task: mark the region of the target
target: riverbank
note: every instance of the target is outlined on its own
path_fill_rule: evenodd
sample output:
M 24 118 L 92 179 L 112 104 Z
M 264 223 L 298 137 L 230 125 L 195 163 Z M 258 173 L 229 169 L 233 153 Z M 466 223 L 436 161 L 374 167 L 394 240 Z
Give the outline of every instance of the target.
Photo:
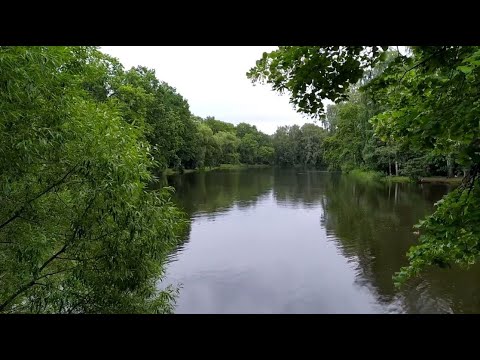
M 422 177 L 424 178 L 420 178 L 418 182 L 421 183 L 429 183 L 448 184 L 453 184 L 458 185 L 462 182 L 463 178 L 461 177 L 455 177 L 451 178 L 443 177 Z
M 380 172 L 368 170 L 362 170 L 356 169 L 349 172 L 348 174 L 362 181 L 381 181 L 389 183 L 424 183 L 445 184 L 458 185 L 462 182 L 462 178 L 456 177 L 458 178 L 437 177 L 422 177 L 417 180 L 409 177 L 404 176 L 386 175 Z
M 443 184 L 458 185 L 462 182 L 462 178 L 458 177 L 454 178 L 440 177 L 439 176 L 433 177 L 422 177 L 417 180 L 406 176 L 386 175 L 381 172 L 370 170 L 364 170 L 356 169 L 346 173 L 350 176 L 354 177 L 359 180 L 367 182 L 374 181 L 380 181 L 388 183 L 426 183 Z M 238 170 L 250 168 L 266 168 L 271 167 L 271 165 L 257 164 L 258 165 L 238 164 L 222 164 L 215 167 L 206 167 L 199 169 L 184 169 L 183 174 L 195 172 L 207 172 L 217 170 Z M 163 173 L 168 176 L 182 173 L 181 171 L 168 168 Z
M 199 169 L 184 169 L 183 174 L 195 172 L 207 172 L 215 170 L 239 170 L 249 168 L 267 168 L 272 166 L 270 165 L 258 164 L 254 165 L 242 164 L 222 164 L 215 167 L 206 167 Z M 180 174 L 183 172 L 173 169 L 169 168 L 164 171 L 164 174 L 168 176 L 169 175 Z
M 389 176 L 384 174 L 380 172 L 369 170 L 362 170 L 356 169 L 349 172 L 348 171 L 348 175 L 354 177 L 359 180 L 367 182 L 376 181 L 381 181 L 389 183 L 405 183 L 414 182 L 414 180 L 408 177 L 404 176 Z

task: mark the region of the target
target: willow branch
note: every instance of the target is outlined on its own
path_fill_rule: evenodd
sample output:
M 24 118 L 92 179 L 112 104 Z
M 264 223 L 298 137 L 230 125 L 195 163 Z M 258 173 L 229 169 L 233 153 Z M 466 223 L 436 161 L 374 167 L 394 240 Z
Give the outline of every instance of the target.
M 62 178 L 53 184 L 48 187 L 40 193 L 25 203 L 19 210 L 15 211 L 13 215 L 7 220 L 4 223 L 0 224 L 0 229 L 1 229 L 20 216 L 20 214 L 24 211 L 27 206 L 57 186 L 63 183 L 70 174 L 76 169 L 78 165 L 75 165 L 72 169 L 67 172 Z

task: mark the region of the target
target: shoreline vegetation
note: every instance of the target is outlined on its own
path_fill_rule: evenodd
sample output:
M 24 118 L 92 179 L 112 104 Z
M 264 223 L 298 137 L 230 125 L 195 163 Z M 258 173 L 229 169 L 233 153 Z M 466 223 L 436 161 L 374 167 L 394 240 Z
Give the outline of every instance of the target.
M 346 173 L 351 176 L 363 181 L 380 181 L 390 183 L 413 183 L 424 184 L 426 183 L 441 184 L 460 185 L 463 179 L 462 177 L 453 177 L 451 178 L 439 176 L 423 177 L 415 178 L 406 176 L 388 175 L 381 172 L 366 170 L 356 169 Z
M 208 172 L 216 170 L 238 170 L 250 168 L 266 168 L 273 167 L 272 165 L 262 164 L 221 164 L 218 166 L 206 167 L 194 169 L 176 169 L 168 168 L 163 171 L 163 175 L 169 176 L 172 175 L 186 174 L 196 172 Z
M 356 169 L 343 174 L 351 176 L 364 181 L 378 181 L 390 183 L 411 183 L 424 184 L 428 183 L 437 184 L 442 184 L 457 185 L 461 184 L 463 177 L 453 177 L 451 178 L 439 176 L 421 177 L 417 179 L 407 176 L 387 175 L 381 172 L 366 170 Z M 259 164 L 221 164 L 218 166 L 208 167 L 193 169 L 182 169 L 180 170 L 169 168 L 163 171 L 163 175 L 168 176 L 186 174 L 196 172 L 208 172 L 216 170 L 239 170 L 257 168 L 270 168 L 275 166 L 273 165 Z M 299 167 L 292 167 L 295 168 L 302 169 Z M 316 169 L 307 169 L 310 170 L 318 170 Z

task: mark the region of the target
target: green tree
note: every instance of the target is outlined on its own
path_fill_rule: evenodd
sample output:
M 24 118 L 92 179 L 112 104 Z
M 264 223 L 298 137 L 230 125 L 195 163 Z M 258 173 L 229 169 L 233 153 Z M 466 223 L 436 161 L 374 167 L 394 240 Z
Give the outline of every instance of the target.
M 214 134 L 221 131 L 235 134 L 236 132 L 235 127 L 233 124 L 221 121 L 211 116 L 207 116 L 204 121 L 206 125 L 208 125 L 212 130 Z
M 145 129 L 147 138 L 152 147 L 152 153 L 160 168 L 173 167 L 173 168 L 192 167 L 196 166 L 196 126 L 190 112 L 188 102 L 172 87 L 156 78 L 155 71 L 142 66 L 138 66 L 123 73 L 119 73 L 114 85 L 112 97 L 118 100 L 124 113 L 125 119 L 131 123 L 135 123 L 140 118 L 144 119 L 146 125 Z
M 220 149 L 220 157 L 219 162 L 226 164 L 235 164 L 239 163 L 239 159 L 240 155 L 237 151 L 240 143 L 239 139 L 232 133 L 228 132 L 220 131 L 213 136 Z
M 474 209 L 479 202 L 477 177 L 480 161 L 480 126 L 478 119 L 480 109 L 478 105 L 480 73 L 480 47 L 444 46 L 442 47 L 415 47 L 410 57 L 400 57 L 385 70 L 384 74 L 370 84 L 370 90 L 378 92 L 380 98 L 390 109 L 372 119 L 377 133 L 382 137 L 391 137 L 405 145 L 434 157 L 444 157 L 448 162 L 447 168 L 451 171 L 453 159 L 469 172 L 460 188 L 446 196 L 432 215 L 418 225 L 420 233 L 419 245 L 412 248 L 408 254 L 410 265 L 402 269 L 395 279 L 400 284 L 410 277 L 416 275 L 430 265 L 444 266 L 454 263 L 467 266 L 475 262 L 478 258 L 477 248 L 480 248 L 480 219 Z
M 219 144 L 217 142 L 214 137 L 213 132 L 209 126 L 202 122 L 198 123 L 197 134 L 198 137 L 199 151 L 197 155 L 198 167 L 202 168 L 206 166 L 210 167 L 218 165 L 218 158 L 220 150 Z
M 290 127 L 286 126 L 278 127 L 273 137 L 273 145 L 275 152 L 275 163 L 282 166 L 293 166 L 295 163 L 295 158 L 294 147 L 289 134 Z
M 243 123 L 239 123 L 236 127 L 236 134 L 238 138 L 242 139 L 245 135 L 250 134 L 256 135 L 259 133 L 256 127 L 257 126 L 252 125 L 242 122 Z
M 307 123 L 302 126 L 301 131 L 301 142 L 302 146 L 301 159 L 301 163 L 305 166 L 316 167 L 320 167 L 324 162 L 324 144 L 323 144 L 326 134 L 324 129 L 313 124 Z
M 259 147 L 259 145 L 254 134 L 248 133 L 250 134 L 245 135 L 241 140 L 238 148 L 240 156 L 240 162 L 247 164 L 255 164 L 257 160 L 257 154 Z
M 172 289 L 158 290 L 156 284 L 162 276 L 167 254 L 175 245 L 184 222 L 170 200 L 167 190 L 147 191 L 147 184 L 153 180 L 150 170 L 154 165 L 143 135 L 144 127 L 141 115 L 133 122 L 134 115 L 123 117 L 124 109 L 109 94 L 111 90 L 100 88 L 109 77 L 103 65 L 105 58 L 95 48 L 61 47 L 0 47 L 0 198 L 3 205 L 0 212 L 0 312 L 56 313 L 138 313 L 172 311 Z
M 270 146 L 260 146 L 257 153 L 258 159 L 257 161 L 262 164 L 270 165 L 274 165 L 274 160 L 275 152 L 274 148 Z

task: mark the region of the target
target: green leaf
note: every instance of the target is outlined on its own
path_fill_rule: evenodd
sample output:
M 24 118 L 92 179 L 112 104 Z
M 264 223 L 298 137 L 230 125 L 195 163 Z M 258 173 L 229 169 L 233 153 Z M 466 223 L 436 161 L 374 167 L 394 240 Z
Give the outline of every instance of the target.
M 458 70 L 464 73 L 465 74 L 470 74 L 472 70 L 472 67 L 463 65 L 464 66 L 458 66 L 457 69 Z

